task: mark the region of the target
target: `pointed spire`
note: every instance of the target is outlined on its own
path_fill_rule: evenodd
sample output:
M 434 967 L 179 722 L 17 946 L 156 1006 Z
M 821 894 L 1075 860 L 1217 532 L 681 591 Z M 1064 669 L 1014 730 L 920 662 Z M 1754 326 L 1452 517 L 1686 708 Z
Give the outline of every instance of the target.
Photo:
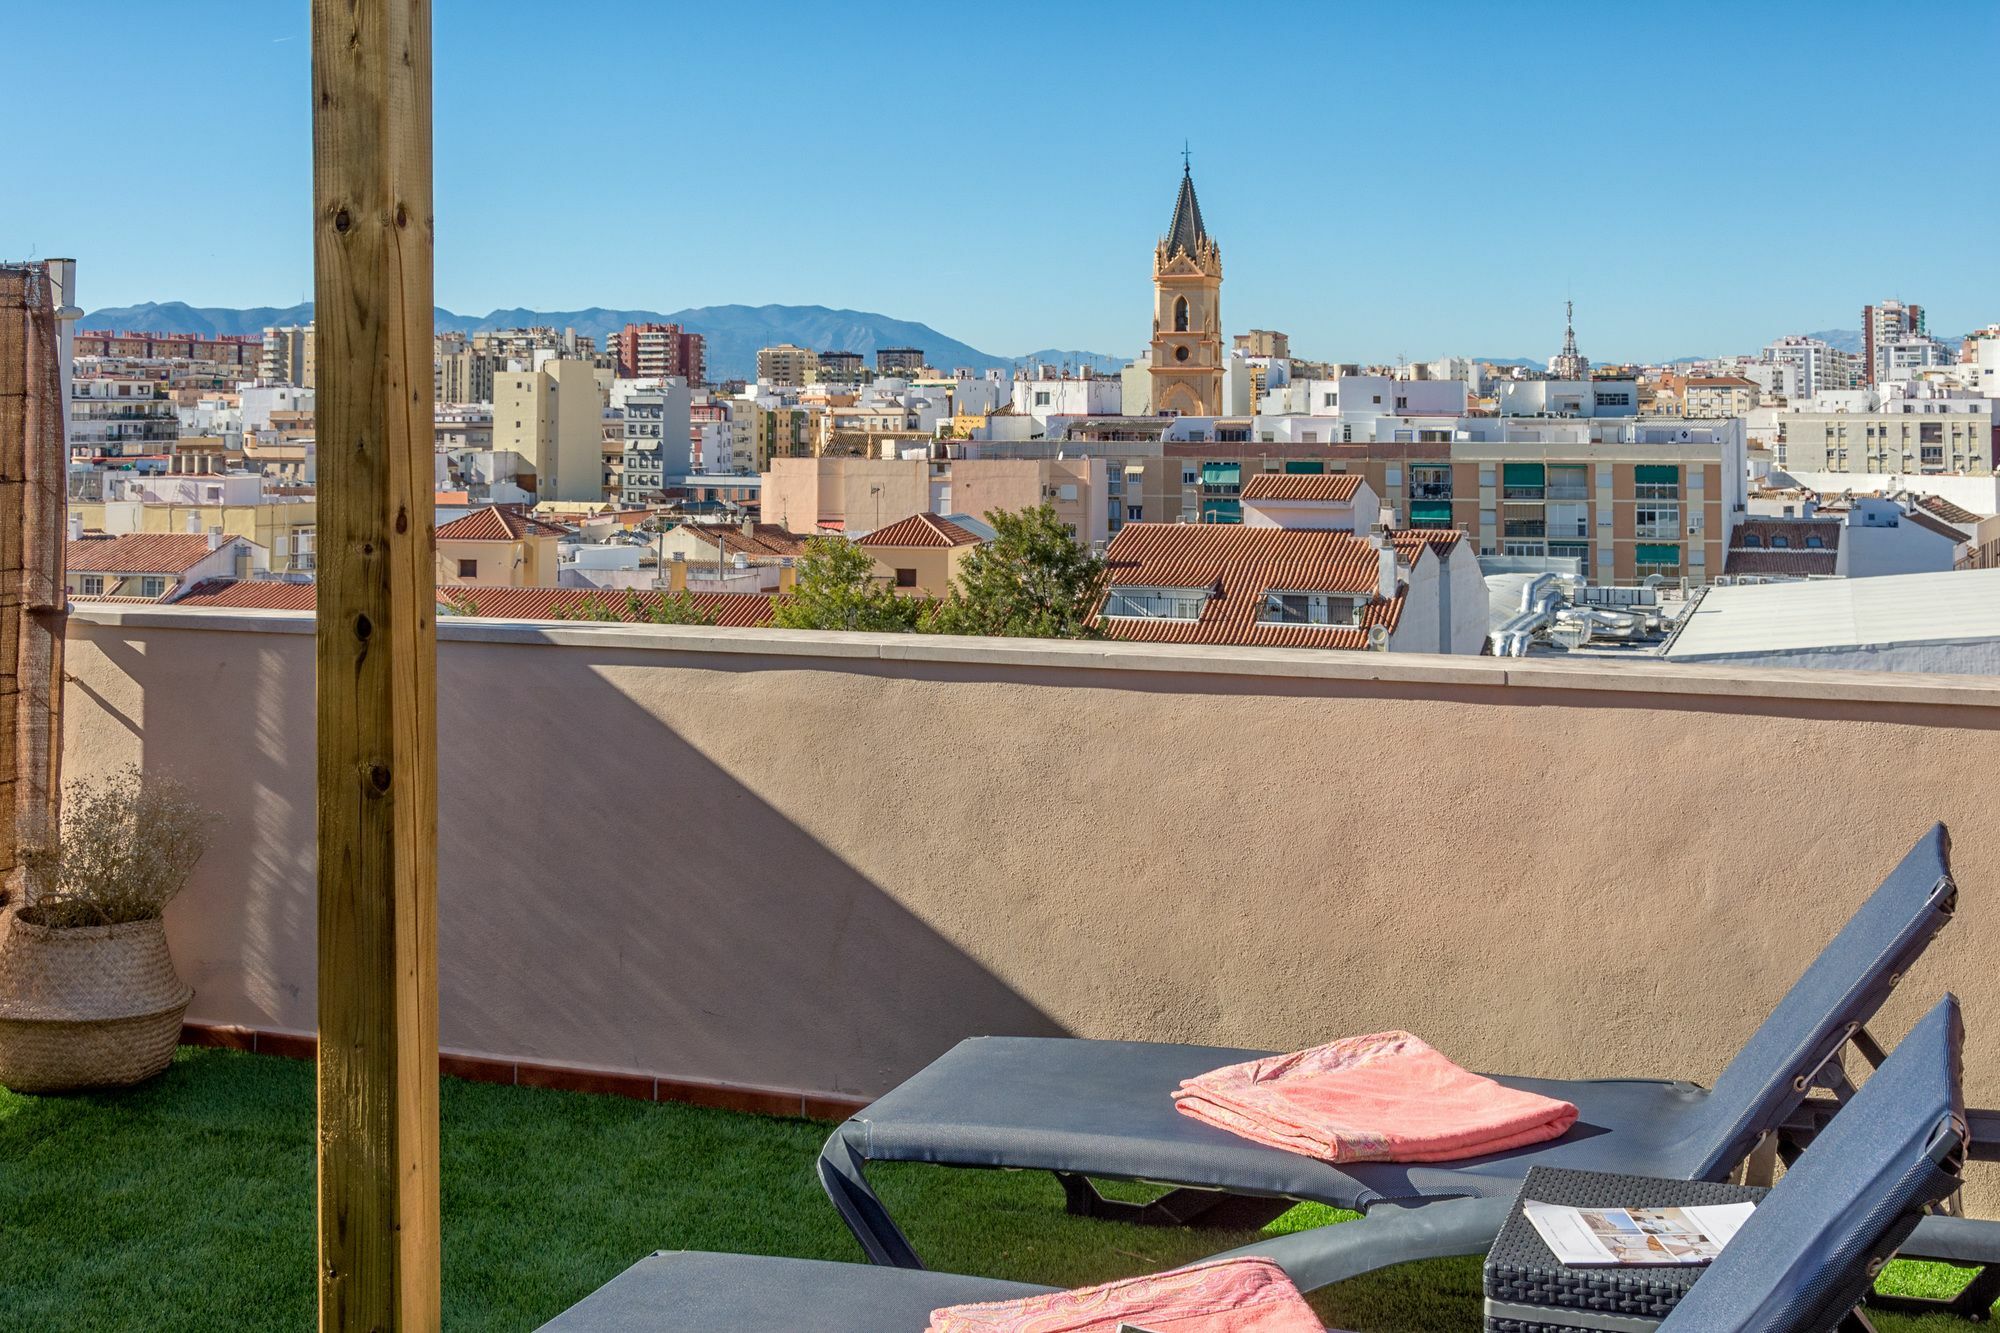
M 1208 240 L 1192 181 L 1187 151 L 1184 147 L 1184 172 L 1169 231 L 1164 242 L 1167 254 L 1171 255 L 1178 251 L 1194 256 L 1200 244 Z

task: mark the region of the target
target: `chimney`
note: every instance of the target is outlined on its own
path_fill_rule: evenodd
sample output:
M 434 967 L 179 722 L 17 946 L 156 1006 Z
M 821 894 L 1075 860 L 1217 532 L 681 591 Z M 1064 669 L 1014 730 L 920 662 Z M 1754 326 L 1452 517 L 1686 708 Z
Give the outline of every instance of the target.
M 670 593 L 680 593 L 687 591 L 687 567 L 684 554 L 676 551 L 671 557 L 668 568 L 668 589 Z
M 200 513 L 190 513 L 186 516 L 185 527 L 186 533 L 190 535 L 198 535 L 203 531 Z
M 746 517 L 741 521 L 740 528 L 741 535 L 746 539 L 752 539 L 755 535 L 755 522 L 752 518 Z
M 1378 547 L 1378 595 L 1386 601 L 1395 598 L 1398 583 L 1397 558 L 1394 543 L 1386 529 L 1378 524 L 1370 530 L 1370 541 Z
M 218 550 L 223 542 L 223 529 L 219 526 L 211 526 L 207 532 L 207 549 L 212 552 Z
M 80 513 L 69 514 L 68 525 L 69 541 L 76 542 L 83 540 L 84 527 L 83 517 Z
M 796 585 L 796 570 L 793 559 L 785 556 L 780 563 L 779 574 L 778 591 L 782 593 L 788 593 L 794 590 Z
M 1813 518 L 1818 509 L 1818 504 L 1816 500 L 1808 499 L 1803 503 L 1803 515 L 1807 518 Z M 1787 505 L 1787 513 L 1791 507 Z

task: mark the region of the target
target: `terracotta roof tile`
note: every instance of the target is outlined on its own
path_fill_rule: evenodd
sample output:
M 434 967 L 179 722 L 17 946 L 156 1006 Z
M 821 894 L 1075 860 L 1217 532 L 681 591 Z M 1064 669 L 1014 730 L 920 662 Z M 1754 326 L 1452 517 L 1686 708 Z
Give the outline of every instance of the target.
M 807 536 L 793 533 L 779 524 L 755 523 L 747 536 L 743 531 L 741 524 L 718 524 L 682 523 L 677 530 L 712 546 L 720 545 L 725 556 L 740 553 L 753 557 L 776 558 L 801 556 L 804 552 Z
M 485 618 L 556 621 L 564 619 L 562 611 L 578 612 L 594 596 L 625 620 L 626 598 L 622 589 L 465 587 L 440 589 L 440 604 L 462 597 L 476 607 L 475 615 Z M 173 604 L 181 606 L 310 611 L 316 608 L 316 589 L 313 584 L 207 579 Z M 773 597 L 767 594 L 691 594 L 694 604 L 716 616 L 717 625 L 735 627 L 768 625 Z M 641 599 L 657 599 L 662 594 L 641 592 Z
M 1919 509 L 1906 513 L 1904 517 L 1917 526 L 1949 538 L 1955 542 L 1964 542 L 1971 540 L 1965 532 L 1936 516 Z
M 1402 593 L 1385 602 L 1378 598 L 1379 552 L 1365 540 L 1347 532 L 1248 527 L 1238 525 L 1137 523 L 1124 525 L 1106 550 L 1109 586 L 1214 589 L 1197 621 L 1113 617 L 1100 622 L 1108 637 L 1141 641 L 1361 649 L 1369 626 L 1396 627 L 1403 601 Z M 1335 592 L 1369 598 L 1360 625 L 1320 626 L 1261 622 L 1265 596 L 1270 591 Z M 1429 543 L 1427 534 L 1408 534 L 1407 549 L 1419 553 Z
M 1838 552 L 1828 549 L 1736 549 L 1728 551 L 1724 571 L 1725 575 L 1786 575 L 1800 577 L 1815 575 L 1831 576 L 1837 572 Z
M 70 572 L 108 573 L 181 574 L 211 555 L 206 536 L 194 534 L 138 533 L 113 536 L 98 534 L 65 543 L 65 569 Z M 225 536 L 225 545 L 238 539 Z
M 1844 523 L 1836 518 L 1790 518 L 1755 517 L 1742 520 L 1731 535 L 1730 549 L 1821 549 L 1832 551 L 1839 547 Z M 1810 538 L 1817 538 L 1821 544 L 1819 548 L 1809 548 Z M 1784 547 L 1777 546 L 1778 539 L 1783 539 Z
M 1955 525 L 1971 525 L 1981 521 L 1981 516 L 1940 496 L 1924 495 L 1915 497 L 1915 503 L 1923 509 L 1938 518 Z
M 944 548 L 979 544 L 982 538 L 962 526 L 947 519 L 926 512 L 914 515 L 857 539 L 856 544 L 863 547 L 875 546 L 907 548 L 926 547 Z
M 259 580 L 208 579 L 196 584 L 186 593 L 174 599 L 173 604 L 183 606 L 312 611 L 316 604 L 316 590 L 314 584 Z
M 442 540 L 513 541 L 528 536 L 569 536 L 567 529 L 541 521 L 514 507 L 495 505 L 488 505 L 438 528 L 435 536 Z
M 1242 484 L 1241 497 L 1244 501 L 1257 500 L 1323 502 L 1350 502 L 1355 498 L 1362 480 L 1360 474 L 1340 473 L 1309 474 L 1277 472 L 1262 472 L 1251 476 Z

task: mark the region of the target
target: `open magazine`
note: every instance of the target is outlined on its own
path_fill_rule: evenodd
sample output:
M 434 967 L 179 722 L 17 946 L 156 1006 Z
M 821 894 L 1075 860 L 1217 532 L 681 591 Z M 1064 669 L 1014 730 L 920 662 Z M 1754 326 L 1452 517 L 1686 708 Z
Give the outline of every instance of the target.
M 1568 1266 L 1687 1265 L 1705 1264 L 1715 1258 L 1753 1212 L 1753 1203 L 1660 1208 L 1582 1208 L 1523 1201 L 1523 1212 L 1559 1261 Z

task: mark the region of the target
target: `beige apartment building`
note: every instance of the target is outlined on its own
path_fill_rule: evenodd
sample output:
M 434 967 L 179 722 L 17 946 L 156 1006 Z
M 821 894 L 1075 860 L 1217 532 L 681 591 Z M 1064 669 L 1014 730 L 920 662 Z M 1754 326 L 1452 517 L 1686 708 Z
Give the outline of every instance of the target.
M 923 512 L 857 539 L 856 545 L 876 561 L 876 577 L 905 595 L 939 598 L 950 593 L 964 559 L 980 546 L 984 538 L 956 521 Z
M 1684 383 L 1684 415 L 1697 418 L 1736 417 L 1745 416 L 1761 404 L 1761 392 L 1755 383 L 1740 375 L 1690 377 Z
M 1453 502 L 1456 523 L 1474 538 L 1482 555 L 1576 559 L 1593 581 L 1630 584 L 1654 575 L 1703 582 L 1722 573 L 1730 533 L 1745 484 L 1739 443 L 1726 434 L 1717 442 L 1641 441 L 1605 439 L 1457 441 L 1451 447 Z
M 531 371 L 501 371 L 494 374 L 492 448 L 514 451 L 529 462 L 538 478 L 538 497 L 549 500 L 592 502 L 605 498 L 605 411 L 612 375 L 582 359 L 554 359 Z
M 551 587 L 558 586 L 559 540 L 567 530 L 541 521 L 516 509 L 489 505 L 439 527 L 436 533 L 437 580 L 441 588 L 462 586 Z
M 1911 404 L 1939 410 L 1919 412 L 1784 412 L 1777 414 L 1773 452 L 1776 465 L 1790 470 L 1867 473 L 1952 473 L 1992 475 L 1998 438 L 1987 400 L 1957 399 Z
M 757 356 L 757 380 L 776 386 L 802 387 L 816 382 L 818 363 L 817 354 L 811 349 L 788 344 L 759 349 Z
M 1080 540 L 1096 542 L 1109 540 L 1105 497 L 1109 488 L 1105 459 L 873 459 L 857 457 L 824 457 L 805 459 L 774 458 L 762 478 L 762 518 L 799 534 L 825 530 L 869 534 L 918 514 L 963 514 L 982 520 L 991 512 L 1025 510 L 1047 503 Z

